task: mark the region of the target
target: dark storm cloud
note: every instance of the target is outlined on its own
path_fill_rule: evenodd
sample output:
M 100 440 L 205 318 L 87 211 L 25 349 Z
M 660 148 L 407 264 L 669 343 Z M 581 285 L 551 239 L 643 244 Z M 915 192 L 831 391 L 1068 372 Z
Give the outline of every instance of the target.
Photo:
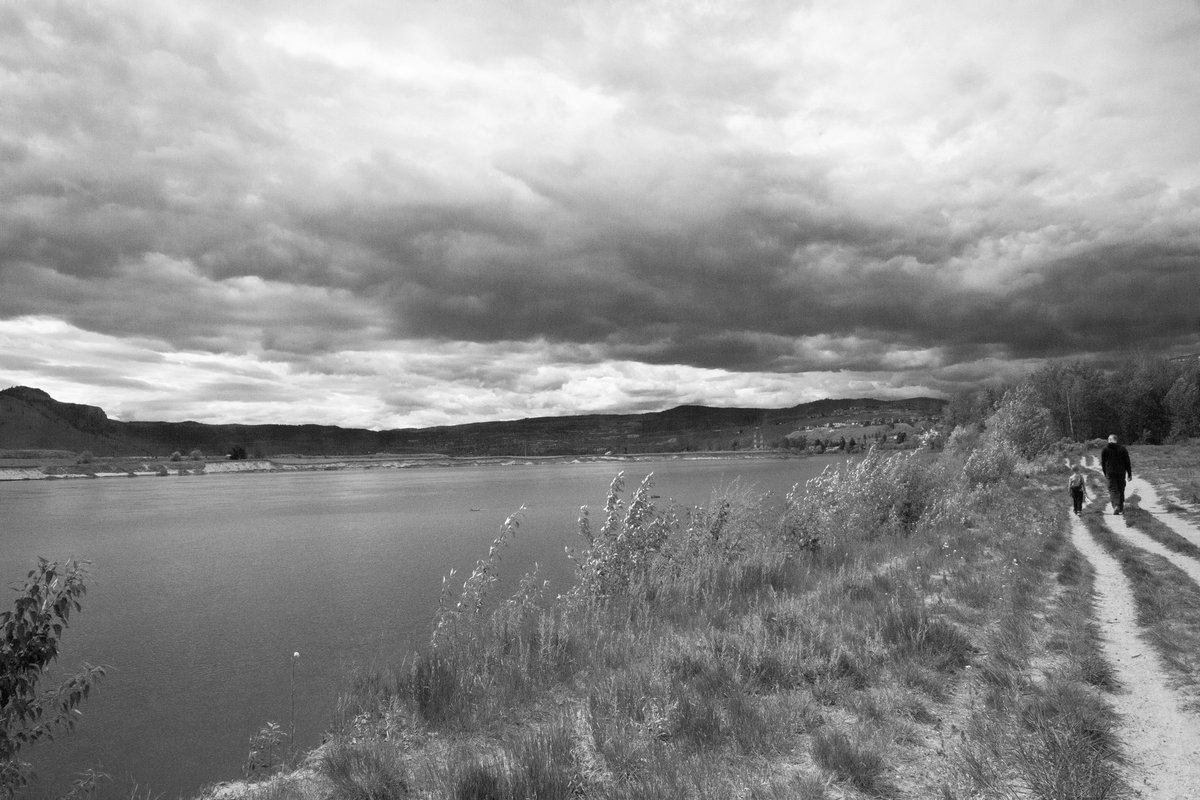
M 360 382 L 399 410 L 429 403 L 499 415 L 519 397 L 576 408 L 605 380 L 626 384 L 603 402 L 634 409 L 728 376 L 728 390 L 796 375 L 829 392 L 824 374 L 846 373 L 886 389 L 943 387 L 1012 364 L 1147 345 L 1170 353 L 1197 346 L 1198 186 L 1196 9 L 1167 2 L 1141 13 L 1077 3 L 1032 25 L 1021 9 L 871 6 L 871 13 L 851 13 L 836 4 L 653 3 L 634 9 L 571 3 L 414 3 L 404 9 L 354 0 L 332 15 L 324 3 L 272 3 L 178 7 L 132 1 L 0 8 L 0 320 L 66 321 L 56 335 L 93 334 L 115 353 L 128 346 L 132 375 L 148 347 L 217 357 L 188 364 L 189 376 L 263 360 L 262 372 L 204 385 L 216 397 L 283 401 L 270 387 L 283 374 Z M 8 359 L 9 370 L 36 375 L 39 365 Z

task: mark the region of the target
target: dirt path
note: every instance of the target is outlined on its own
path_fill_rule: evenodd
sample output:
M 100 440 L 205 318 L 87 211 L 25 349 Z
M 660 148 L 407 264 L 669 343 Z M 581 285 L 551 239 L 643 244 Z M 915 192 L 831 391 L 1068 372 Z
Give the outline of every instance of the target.
M 1118 562 L 1093 539 L 1079 519 L 1072 519 L 1072 540 L 1077 549 L 1091 562 L 1096 571 L 1096 612 L 1102 631 L 1102 646 L 1105 657 L 1112 665 L 1122 688 L 1113 698 L 1113 705 L 1124 721 L 1122 738 L 1126 746 L 1128 782 L 1143 800 L 1195 800 L 1200 792 L 1200 718 L 1183 711 L 1181 696 L 1169 687 L 1167 676 L 1155 651 L 1140 639 L 1132 590 Z
M 1155 488 L 1149 482 L 1139 478 L 1135 478 L 1128 484 L 1129 493 L 1138 507 L 1152 514 L 1174 532 L 1196 546 L 1200 546 L 1200 529 L 1184 518 L 1167 510 Z
M 1146 510 L 1176 533 L 1200 547 L 1200 531 L 1184 519 L 1168 512 L 1163 508 L 1153 487 L 1145 479 L 1135 478 L 1127 484 L 1126 501 L 1128 505 Z M 1192 581 L 1200 585 L 1200 560 L 1169 549 L 1146 534 L 1129 525 L 1122 519 L 1106 514 L 1103 521 L 1115 533 L 1129 543 L 1150 553 L 1162 556 L 1187 574 Z M 1101 486 L 1093 490 L 1106 500 L 1106 482 L 1101 474 Z M 1200 787 L 1195 795 L 1200 799 Z M 1103 508 L 1110 509 L 1106 501 Z

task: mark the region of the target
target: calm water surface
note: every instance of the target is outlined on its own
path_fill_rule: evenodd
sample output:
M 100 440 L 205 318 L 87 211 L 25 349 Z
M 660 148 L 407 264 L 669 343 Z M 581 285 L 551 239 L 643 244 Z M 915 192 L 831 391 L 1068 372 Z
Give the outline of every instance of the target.
M 39 557 L 87 559 L 93 563 L 83 610 L 66 633 L 58 669 L 65 672 L 85 661 L 108 666 L 108 676 L 84 707 L 84 718 L 72 737 L 32 749 L 43 789 L 62 788 L 80 771 L 94 766 L 114 777 L 101 794 L 126 799 L 133 785 L 165 798 L 192 795 L 206 783 L 239 777 L 249 737 L 270 720 L 289 728 L 292 652 L 302 653 L 295 665 L 296 744 L 312 748 L 328 730 L 339 685 L 359 665 L 392 665 L 425 640 L 443 576 L 455 568 L 462 574 L 484 555 L 506 516 L 525 504 L 517 540 L 503 559 L 500 591 L 510 591 L 536 561 L 555 592 L 568 588 L 572 571 L 562 546 L 578 544 L 575 528 L 580 505 L 602 509 L 608 484 L 620 469 L 626 471 L 628 496 L 647 472 L 655 472 L 655 494 L 689 505 L 708 504 L 713 488 L 736 479 L 779 502 L 794 482 L 807 480 L 837 458 L 787 460 L 728 460 L 566 464 L 55 481 L 0 482 L 0 583 L 17 584 Z

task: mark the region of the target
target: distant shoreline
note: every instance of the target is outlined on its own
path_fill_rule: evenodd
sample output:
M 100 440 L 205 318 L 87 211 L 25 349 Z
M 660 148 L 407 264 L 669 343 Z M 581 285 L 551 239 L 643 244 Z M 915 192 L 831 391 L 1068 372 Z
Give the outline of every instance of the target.
M 600 463 L 629 463 L 670 460 L 692 461 L 709 460 L 803 459 L 816 454 L 781 450 L 759 450 L 755 451 L 728 451 L 621 454 L 617 455 L 509 456 L 454 457 L 435 454 L 353 456 L 335 457 L 290 455 L 267 458 L 238 460 L 182 460 L 123 458 L 98 460 L 94 463 L 29 463 L 35 459 L 19 459 L 23 464 L 7 466 L 0 459 L 0 481 L 93 479 L 98 478 L 169 477 L 235 473 L 262 473 L 383 469 L 445 468 L 480 466 L 510 467 L 549 464 Z M 840 451 L 827 451 L 824 455 L 833 455 Z

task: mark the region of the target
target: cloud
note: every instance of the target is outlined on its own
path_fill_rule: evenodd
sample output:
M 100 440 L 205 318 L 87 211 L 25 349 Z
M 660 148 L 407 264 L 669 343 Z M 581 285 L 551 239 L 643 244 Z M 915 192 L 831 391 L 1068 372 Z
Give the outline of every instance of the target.
M 167 5 L 115 0 L 88 6 L 47 3 L 0 19 L 0 322 L 59 321 L 59 341 L 107 342 L 130 389 L 170 377 L 212 394 L 211 404 L 125 401 L 127 407 L 238 421 L 271 405 L 370 425 L 707 402 L 853 393 L 947 391 L 967 379 L 1054 357 L 1095 357 L 1138 345 L 1172 353 L 1200 348 L 1194 276 L 1200 264 L 1200 145 L 1197 141 L 1200 13 L 1193 3 L 1165 2 L 1137 11 L 1119 3 L 883 4 L 660 2 L 625 6 L 538 2 L 373 4 L 259 3 Z M 119 388 L 49 353 L 37 364 L 9 356 L 6 370 L 71 391 Z M 341 384 L 364 395 L 350 409 L 301 401 L 297 380 L 319 395 Z M 201 381 L 200 367 L 230 374 Z

